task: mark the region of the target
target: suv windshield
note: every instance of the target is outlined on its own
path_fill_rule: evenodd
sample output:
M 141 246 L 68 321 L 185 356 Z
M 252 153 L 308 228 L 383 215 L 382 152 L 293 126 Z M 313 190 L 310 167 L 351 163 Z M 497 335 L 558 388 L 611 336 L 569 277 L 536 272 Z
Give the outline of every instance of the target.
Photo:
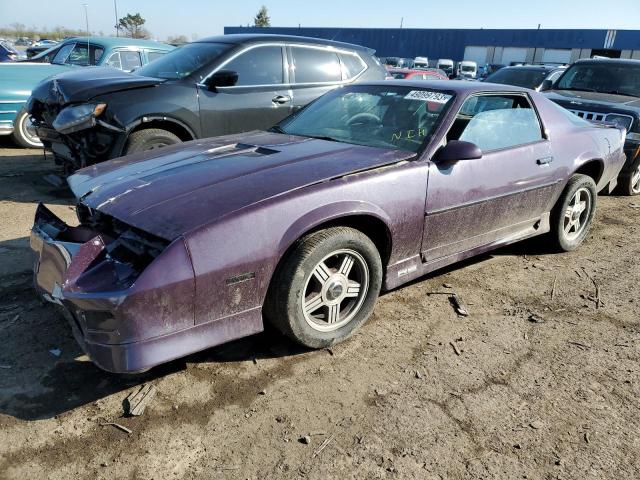
M 288 134 L 388 149 L 397 149 L 417 153 L 423 144 L 430 138 L 453 99 L 453 94 L 443 91 L 392 86 L 353 86 L 332 91 L 319 99 L 275 128 L 279 132 Z
M 578 63 L 571 66 L 559 80 L 557 85 L 553 88 L 563 90 L 572 90 L 591 91 L 640 97 L 640 62 L 636 64 L 614 63 Z
M 507 67 L 499 70 L 487 76 L 484 81 L 486 82 L 523 87 L 527 88 L 534 89 L 541 85 L 548 74 L 548 71 L 540 69 L 512 68 Z
M 135 71 L 134 73 L 139 75 L 165 79 L 169 80 L 186 78 L 194 72 L 215 60 L 218 56 L 232 47 L 230 44 L 216 43 L 192 43 L 187 44 L 168 53 L 162 57 Z

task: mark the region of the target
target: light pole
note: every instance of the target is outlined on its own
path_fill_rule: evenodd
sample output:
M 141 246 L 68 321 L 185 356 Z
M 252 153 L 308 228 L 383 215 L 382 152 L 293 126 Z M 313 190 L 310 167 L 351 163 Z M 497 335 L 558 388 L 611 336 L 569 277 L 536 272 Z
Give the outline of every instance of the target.
M 114 0 L 114 9 L 116 24 L 115 22 L 116 36 L 119 37 L 119 22 L 117 8 L 117 0 Z
M 85 3 L 81 5 L 83 5 L 85 14 L 86 31 L 87 39 L 87 65 L 91 65 L 90 54 L 90 35 L 89 31 L 88 12 L 88 4 Z

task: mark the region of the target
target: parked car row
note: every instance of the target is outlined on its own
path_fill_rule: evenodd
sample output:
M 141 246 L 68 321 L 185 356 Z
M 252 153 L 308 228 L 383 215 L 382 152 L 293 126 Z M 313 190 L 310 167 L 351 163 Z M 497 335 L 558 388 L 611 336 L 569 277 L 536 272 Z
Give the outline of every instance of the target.
M 160 43 L 142 40 L 120 38 L 81 37 L 69 39 L 58 44 L 26 62 L 0 63 L 0 135 L 11 135 L 17 144 L 24 147 L 40 147 L 42 144 L 36 133 L 26 108 L 26 103 L 34 87 L 42 80 L 53 75 L 87 66 L 106 66 L 125 71 L 131 71 L 171 51 L 174 47 Z

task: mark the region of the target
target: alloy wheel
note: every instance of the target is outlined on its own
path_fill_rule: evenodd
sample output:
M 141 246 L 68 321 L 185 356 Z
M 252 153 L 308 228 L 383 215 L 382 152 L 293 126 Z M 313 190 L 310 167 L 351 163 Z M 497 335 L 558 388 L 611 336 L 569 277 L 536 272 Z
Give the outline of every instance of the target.
M 585 188 L 580 188 L 573 195 L 565 211 L 563 222 L 563 229 L 565 237 L 568 241 L 572 241 L 579 237 L 587 226 L 587 221 L 590 215 L 592 207 L 592 197 L 590 191 Z
M 366 297 L 369 286 L 369 270 L 365 259 L 356 251 L 349 249 L 341 249 L 331 253 L 318 262 L 309 275 L 305 284 L 302 308 L 305 320 L 313 329 L 324 332 L 334 331 L 350 322 L 359 312 Z
M 630 186 L 631 184 L 631 190 L 634 195 L 640 194 L 640 164 L 638 164 L 638 165 L 634 171 L 632 172 L 631 177 Z

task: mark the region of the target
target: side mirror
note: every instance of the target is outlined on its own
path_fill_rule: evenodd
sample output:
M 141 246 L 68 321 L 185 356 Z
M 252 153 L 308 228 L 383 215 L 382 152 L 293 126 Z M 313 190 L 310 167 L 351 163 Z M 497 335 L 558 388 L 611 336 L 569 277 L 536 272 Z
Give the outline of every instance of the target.
M 206 83 L 208 88 L 213 91 L 218 87 L 230 87 L 235 86 L 238 80 L 238 76 L 237 72 L 228 70 L 220 70 L 215 73 L 209 77 Z
M 469 160 L 480 159 L 482 156 L 482 152 L 478 146 L 470 142 L 455 140 L 451 140 L 444 146 L 439 149 L 434 156 L 433 159 L 436 163 L 451 163 L 464 160 Z
M 542 81 L 542 83 L 540 87 L 539 86 L 539 91 L 546 91 L 551 89 L 553 85 L 553 81 L 546 79 Z

